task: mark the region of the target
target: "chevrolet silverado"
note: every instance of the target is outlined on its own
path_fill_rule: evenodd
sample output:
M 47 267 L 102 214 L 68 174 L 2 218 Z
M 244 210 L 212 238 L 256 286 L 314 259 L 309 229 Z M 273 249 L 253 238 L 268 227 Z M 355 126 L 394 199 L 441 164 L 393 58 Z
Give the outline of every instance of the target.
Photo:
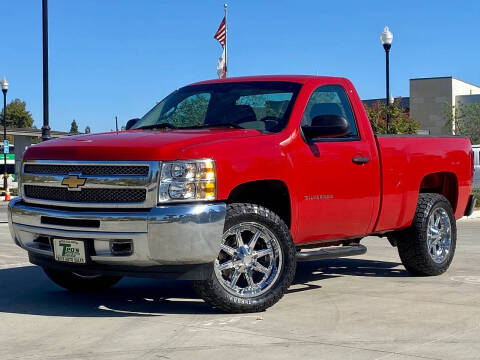
M 366 236 L 386 237 L 398 250 L 402 263 L 411 274 L 438 275 L 447 270 L 453 258 L 457 241 L 456 220 L 471 213 L 475 203 L 472 195 L 473 155 L 469 138 L 454 136 L 375 135 L 354 86 L 346 78 L 307 76 L 256 76 L 199 82 L 174 91 L 141 118 L 129 120 L 126 131 L 74 136 L 52 140 L 29 147 L 24 154 L 19 181 L 19 196 L 9 203 L 9 225 L 14 242 L 27 251 L 31 263 L 41 266 L 52 281 L 71 291 L 99 291 L 111 287 L 124 276 L 161 277 L 190 280 L 200 296 L 215 307 L 228 312 L 262 311 L 277 302 L 284 294 L 294 279 L 297 262 L 363 254 L 367 249 L 359 242 Z

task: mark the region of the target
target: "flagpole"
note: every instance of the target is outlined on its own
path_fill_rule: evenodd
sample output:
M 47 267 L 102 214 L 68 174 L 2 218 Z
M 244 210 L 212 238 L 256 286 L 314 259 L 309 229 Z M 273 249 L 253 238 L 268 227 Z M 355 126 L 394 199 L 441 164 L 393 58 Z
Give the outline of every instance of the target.
M 227 77 L 228 65 L 227 45 L 228 43 L 228 31 L 227 12 L 227 3 L 224 3 L 224 10 L 225 16 L 224 14 L 225 20 L 225 77 Z

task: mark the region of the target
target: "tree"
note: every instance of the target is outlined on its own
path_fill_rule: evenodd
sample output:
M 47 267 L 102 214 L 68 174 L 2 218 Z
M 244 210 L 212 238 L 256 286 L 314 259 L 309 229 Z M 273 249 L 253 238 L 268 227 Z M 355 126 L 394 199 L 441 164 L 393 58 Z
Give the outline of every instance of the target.
M 85 134 L 90 134 L 91 132 L 91 130 L 89 126 L 86 126 L 85 130 Z
M 170 117 L 171 119 L 169 122 L 176 126 L 192 126 L 199 125 L 203 124 L 208 106 L 209 101 L 208 97 L 202 94 L 198 94 L 189 97 L 180 102 Z
M 16 98 L 9 103 L 6 107 L 7 115 L 6 120 L 7 128 L 32 128 L 34 121 L 30 112 L 26 110 L 26 102 L 20 100 L 20 99 Z M 2 116 L 1 120 L 3 125 L 3 108 L 2 111 Z
M 75 119 L 73 119 L 69 133 L 72 134 L 77 134 L 79 133 L 78 128 L 78 126 Z
M 480 143 L 480 104 L 476 103 L 466 104 L 459 102 L 455 107 L 450 104 L 445 104 L 444 116 L 447 121 L 447 125 L 451 127 L 456 135 L 464 135 L 470 137 L 472 144 Z
M 386 117 L 388 110 L 390 113 L 390 121 L 388 129 L 388 134 L 416 134 L 419 127 L 419 123 L 409 117 L 409 115 L 406 110 L 400 108 L 396 101 L 387 108 L 387 104 L 383 104 L 379 101 L 370 107 L 365 106 L 366 111 L 374 133 L 377 134 L 387 134 Z

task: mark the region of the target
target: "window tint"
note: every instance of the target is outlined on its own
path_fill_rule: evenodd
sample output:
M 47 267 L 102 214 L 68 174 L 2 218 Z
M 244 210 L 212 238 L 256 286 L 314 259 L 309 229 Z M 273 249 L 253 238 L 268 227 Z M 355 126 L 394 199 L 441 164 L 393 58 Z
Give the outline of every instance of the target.
M 282 119 L 287 109 L 289 104 L 292 97 L 292 93 L 275 93 L 255 95 L 250 95 L 242 96 L 236 101 L 236 105 L 249 105 L 254 111 L 257 119 L 262 119 L 266 117 L 273 117 L 277 118 Z
M 340 85 L 326 85 L 326 86 L 322 86 L 315 90 L 308 102 L 302 120 L 302 126 L 310 126 L 314 117 L 321 115 L 339 115 L 345 118 L 348 122 L 350 126 L 350 132 L 346 137 L 357 136 L 358 132 L 353 112 L 349 100 L 345 91 Z
M 273 129 L 284 122 L 284 117 L 293 95 L 291 92 L 281 92 L 275 93 L 270 93 L 259 94 L 240 96 L 235 103 L 235 107 L 250 109 L 250 115 L 236 122 L 247 128 L 255 128 L 261 130 L 268 130 Z

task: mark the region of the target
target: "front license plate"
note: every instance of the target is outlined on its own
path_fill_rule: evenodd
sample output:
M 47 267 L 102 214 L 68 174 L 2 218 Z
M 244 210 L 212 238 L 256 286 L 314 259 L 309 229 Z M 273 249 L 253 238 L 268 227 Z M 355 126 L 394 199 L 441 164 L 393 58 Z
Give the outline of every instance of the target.
M 73 263 L 86 263 L 85 252 L 85 246 L 83 241 L 72 240 L 58 239 L 53 239 L 54 247 L 55 258 L 57 261 Z

